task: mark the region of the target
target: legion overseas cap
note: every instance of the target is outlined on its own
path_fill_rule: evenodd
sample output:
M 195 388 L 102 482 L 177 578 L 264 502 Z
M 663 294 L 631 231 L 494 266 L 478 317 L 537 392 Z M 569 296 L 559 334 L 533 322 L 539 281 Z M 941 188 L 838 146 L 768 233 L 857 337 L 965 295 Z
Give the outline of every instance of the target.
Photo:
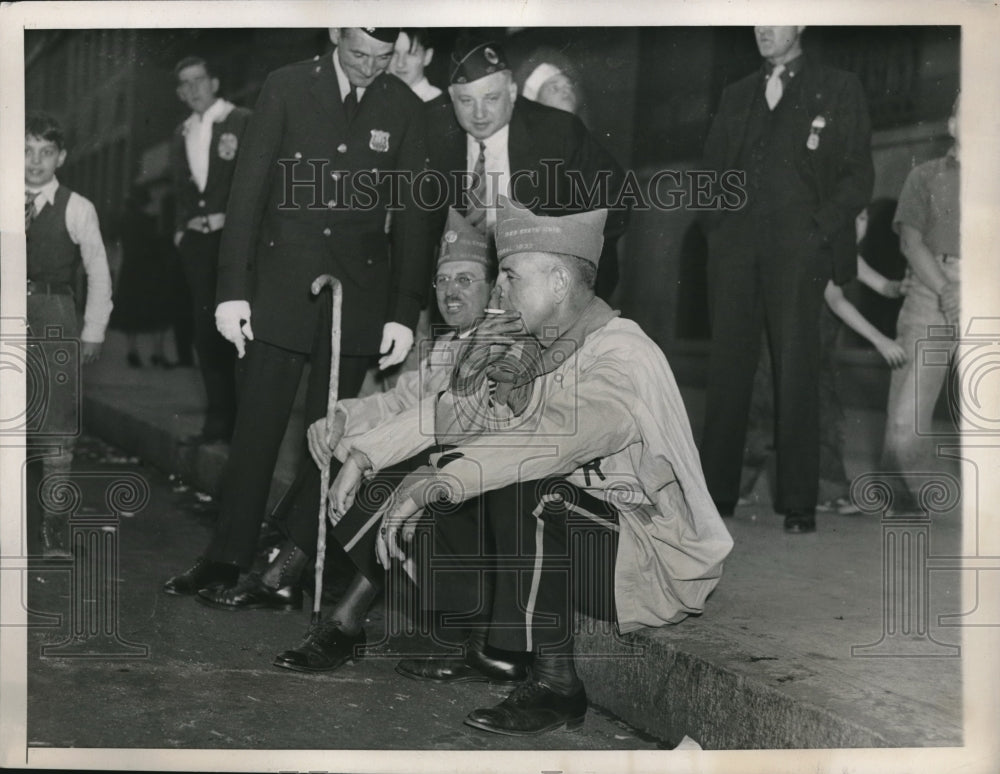
M 489 247 L 486 236 L 468 222 L 464 216 L 459 213 L 453 208 L 449 207 L 446 228 L 441 240 L 437 265 L 439 268 L 446 263 L 457 261 L 470 261 L 480 263 L 489 268 Z
M 401 28 L 386 28 L 360 27 L 359 29 L 368 35 L 382 42 L 391 43 L 395 43 L 398 37 Z
M 451 56 L 450 84 L 462 84 L 469 83 L 491 74 L 509 69 L 505 55 L 501 47 L 495 42 L 472 39 L 465 41 L 460 41 Z
M 543 252 L 567 254 L 583 258 L 596 266 L 599 262 L 604 240 L 603 232 L 608 210 L 602 209 L 566 215 L 560 217 L 536 215 L 505 197 L 501 196 L 497 208 L 496 239 L 498 259 L 520 252 Z

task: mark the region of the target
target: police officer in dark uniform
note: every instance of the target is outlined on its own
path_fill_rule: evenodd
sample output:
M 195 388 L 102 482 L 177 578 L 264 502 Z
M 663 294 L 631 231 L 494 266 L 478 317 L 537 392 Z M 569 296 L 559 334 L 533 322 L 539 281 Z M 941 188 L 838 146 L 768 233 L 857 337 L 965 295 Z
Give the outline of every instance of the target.
M 384 72 L 391 61 L 398 28 L 331 28 L 334 54 L 281 68 L 270 75 L 263 87 L 238 160 L 220 255 L 216 321 L 219 331 L 236 346 L 241 362 L 239 406 L 229 459 L 223 476 L 220 513 L 208 550 L 189 570 L 165 583 L 167 593 L 191 595 L 211 585 L 231 586 L 252 563 L 273 470 L 305 361 L 313 361 L 305 409 L 307 424 L 325 414 L 329 368 L 330 310 L 327 294 L 318 299 L 309 292 L 314 278 L 328 272 L 344 284 L 339 385 L 340 398 L 356 396 L 368 367 L 377 359 L 383 369 L 402 361 L 413 344 L 413 329 L 429 282 L 433 240 L 427 234 L 426 213 L 411 204 L 408 185 L 395 185 L 402 208 L 392 213 L 391 238 L 384 228 L 392 183 L 383 172 L 419 173 L 426 159 L 423 105 L 404 83 Z
M 218 96 L 219 84 L 203 58 L 191 56 L 180 60 L 174 70 L 178 81 L 177 95 L 193 112 L 176 128 L 171 146 L 171 166 L 176 206 L 174 242 L 180 253 L 193 301 L 195 342 L 207 399 L 206 417 L 200 434 L 191 440 L 201 442 L 228 441 L 233 430 L 236 408 L 233 350 L 216 330 L 214 319 L 218 255 L 225 219 L 225 211 L 241 140 L 252 113 Z

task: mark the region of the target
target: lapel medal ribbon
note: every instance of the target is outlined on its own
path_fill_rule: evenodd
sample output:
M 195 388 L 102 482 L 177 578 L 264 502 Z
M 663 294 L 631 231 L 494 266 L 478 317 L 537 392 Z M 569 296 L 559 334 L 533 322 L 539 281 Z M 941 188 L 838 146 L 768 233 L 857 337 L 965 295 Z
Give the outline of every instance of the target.
M 818 115 L 813 120 L 811 124 L 809 136 L 807 140 L 807 148 L 812 151 L 816 150 L 819 146 L 820 138 L 820 134 L 826 125 L 826 120 L 823 115 Z

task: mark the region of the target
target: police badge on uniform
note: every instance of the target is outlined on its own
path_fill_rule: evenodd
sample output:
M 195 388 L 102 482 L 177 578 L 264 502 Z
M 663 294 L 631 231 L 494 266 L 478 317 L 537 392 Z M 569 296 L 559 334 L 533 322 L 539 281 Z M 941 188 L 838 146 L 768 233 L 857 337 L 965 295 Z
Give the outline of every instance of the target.
M 380 152 L 388 152 L 389 146 L 390 133 L 387 131 L 373 129 L 371 132 L 371 136 L 369 146 L 373 151 Z
M 238 139 L 235 134 L 226 132 L 222 134 L 219 139 L 217 150 L 219 157 L 225 160 L 230 161 L 234 159 L 238 148 Z

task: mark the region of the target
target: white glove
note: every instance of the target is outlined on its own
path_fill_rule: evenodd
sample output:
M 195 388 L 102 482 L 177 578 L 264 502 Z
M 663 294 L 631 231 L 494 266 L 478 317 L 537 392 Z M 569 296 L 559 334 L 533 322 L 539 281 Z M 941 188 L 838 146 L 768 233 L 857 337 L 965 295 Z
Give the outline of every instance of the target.
M 414 335 L 411 329 L 401 324 L 393 322 L 386 322 L 383 327 L 383 334 L 379 351 L 382 356 L 379 360 L 379 369 L 384 370 L 389 367 L 403 362 L 412 347 L 414 340 Z
M 250 322 L 251 312 L 249 302 L 242 300 L 234 300 L 220 303 L 217 307 L 215 313 L 216 327 L 220 334 L 236 346 L 239 358 L 243 358 L 245 354 L 245 342 L 254 338 Z

